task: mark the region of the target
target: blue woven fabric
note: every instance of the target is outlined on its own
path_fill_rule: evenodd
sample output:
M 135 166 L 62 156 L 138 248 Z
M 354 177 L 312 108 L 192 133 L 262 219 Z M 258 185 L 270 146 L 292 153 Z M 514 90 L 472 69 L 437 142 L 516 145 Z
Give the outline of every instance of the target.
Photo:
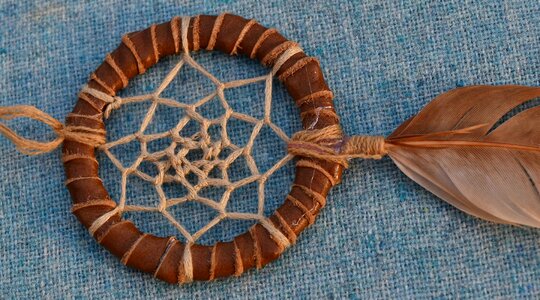
M 463 214 L 413 183 L 389 161 L 354 161 L 338 187 L 333 190 L 320 217 L 279 260 L 258 271 L 250 271 L 242 277 L 173 287 L 126 267 L 93 240 L 70 212 L 71 200 L 63 183 L 64 175 L 59 151 L 31 158 L 18 153 L 5 138 L 0 138 L 0 298 L 283 298 L 537 298 L 540 294 L 540 230 L 491 224 Z M 148 1 L 62 1 L 0 0 L 0 105 L 31 104 L 63 120 L 76 101 L 76 95 L 92 71 L 119 42 L 122 34 L 165 21 L 176 15 L 215 14 L 227 11 L 258 20 L 263 24 L 279 29 L 285 36 L 301 43 L 306 52 L 319 58 L 329 84 L 336 96 L 336 107 L 349 134 L 387 134 L 440 93 L 459 86 L 475 84 L 507 84 L 540 85 L 540 6 L 538 1 L 458 1 L 301 1 Z M 220 78 L 255 76 L 265 71 L 256 62 L 215 53 L 202 53 L 194 56 Z M 110 140 L 134 131 L 146 108 L 143 104 L 119 109 L 107 124 Z M 275 83 L 275 121 L 289 134 L 299 129 L 298 114 L 281 84 Z M 170 97 L 190 100 L 205 94 L 208 85 L 188 69 L 167 92 Z M 255 114 L 262 108 L 261 85 L 234 90 L 228 96 L 233 107 Z M 170 58 L 134 81 L 124 95 L 151 91 L 176 60 Z M 294 169 L 287 165 L 267 187 L 269 212 L 276 208 L 289 188 Z M 284 152 L 283 144 L 269 131 L 262 134 L 257 160 L 265 169 Z M 159 215 L 127 215 L 148 232 L 167 234 L 176 233 Z M 50 139 L 53 134 L 36 122 L 17 120 L 8 124 L 29 138 Z M 119 195 L 118 170 L 101 154 L 101 174 L 113 198 Z M 173 213 L 195 229 L 208 220 L 208 212 L 192 213 L 199 207 L 185 207 Z M 135 180 L 128 191 L 129 200 L 139 204 L 152 203 L 153 190 Z M 205 241 L 227 238 L 245 229 L 248 225 L 232 222 L 211 232 Z M 237 195 L 236 209 L 250 211 L 255 201 L 255 190 L 248 187 Z M 163 109 L 152 130 L 164 130 L 178 119 L 178 111 Z M 128 161 L 138 147 L 129 145 L 115 152 Z M 240 125 L 229 128 L 234 135 L 245 135 L 248 130 Z M 240 166 L 235 170 L 241 175 L 248 172 Z

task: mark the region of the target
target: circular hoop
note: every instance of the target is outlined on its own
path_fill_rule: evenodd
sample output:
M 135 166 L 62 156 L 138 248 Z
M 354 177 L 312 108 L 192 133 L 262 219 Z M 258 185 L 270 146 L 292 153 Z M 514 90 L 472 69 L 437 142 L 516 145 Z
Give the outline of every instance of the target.
M 110 198 L 99 176 L 94 146 L 66 140 L 63 149 L 63 159 L 67 178 L 66 185 L 73 199 L 73 212 L 84 226 L 89 229 L 95 239 L 128 266 L 153 274 L 158 278 L 171 283 L 180 283 L 242 274 L 245 270 L 255 267 L 260 268 L 277 258 L 315 218 L 325 204 L 328 191 L 340 180 L 343 167 L 339 164 L 301 157 L 297 162 L 295 179 L 290 192 L 284 202 L 270 217 L 260 221 L 246 232 L 227 242 L 218 242 L 212 246 L 208 246 L 191 243 L 184 244 L 173 237 L 160 237 L 140 232 L 132 222 L 122 219 L 117 210 L 117 204 Z M 131 79 L 158 62 L 160 58 L 170 55 L 203 49 L 218 50 L 232 55 L 241 54 L 256 58 L 264 65 L 273 68 L 273 73 L 282 81 L 300 109 L 303 126 L 307 129 L 318 129 L 340 124 L 333 105 L 333 96 L 324 79 L 318 62 L 315 58 L 306 56 L 296 43 L 287 40 L 274 29 L 267 29 L 255 21 L 229 14 L 223 14 L 218 16 L 175 17 L 170 21 L 125 35 L 117 49 L 110 53 L 92 75 L 87 86 L 111 97 L 126 86 Z M 110 103 L 83 90 L 80 94 L 72 115 L 68 116 L 66 125 L 81 129 L 105 129 L 103 114 Z

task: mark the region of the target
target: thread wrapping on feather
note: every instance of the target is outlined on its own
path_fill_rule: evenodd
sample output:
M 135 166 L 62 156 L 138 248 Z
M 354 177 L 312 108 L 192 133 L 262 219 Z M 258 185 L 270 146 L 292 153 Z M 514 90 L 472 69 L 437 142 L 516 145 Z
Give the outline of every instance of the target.
M 353 158 L 372 159 L 380 159 L 387 154 L 385 143 L 385 138 L 382 136 L 366 136 L 362 135 L 349 137 L 344 136 L 341 129 L 337 124 L 320 129 L 303 130 L 295 133 L 288 144 L 288 152 L 293 155 L 313 158 L 336 163 L 343 165 L 344 167 L 348 167 L 348 160 Z

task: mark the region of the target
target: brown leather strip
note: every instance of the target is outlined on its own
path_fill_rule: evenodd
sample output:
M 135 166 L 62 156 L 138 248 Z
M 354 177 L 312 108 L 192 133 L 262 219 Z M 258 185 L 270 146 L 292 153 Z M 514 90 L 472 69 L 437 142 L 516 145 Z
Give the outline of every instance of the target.
M 333 119 L 337 121 L 339 121 L 339 117 L 333 108 L 329 108 L 327 109 L 319 107 L 315 107 L 301 112 L 301 116 L 300 114 L 302 120 L 307 119 L 311 120 L 314 118 Z
M 111 227 L 98 242 L 111 252 L 111 253 L 119 258 L 121 258 L 130 250 L 134 243 L 138 241 L 142 234 L 135 226 L 132 222 L 128 221 L 122 221 L 111 226 Z
M 293 184 L 293 190 L 294 188 L 298 188 L 300 189 L 310 197 L 312 198 L 319 203 L 320 206 L 323 207 L 326 205 L 326 197 L 314 191 L 310 188 L 300 184 Z
M 231 54 L 233 51 L 239 40 L 243 30 L 247 24 L 247 20 L 241 17 L 233 15 L 225 14 L 223 19 L 220 32 L 217 37 L 215 45 L 215 49 L 227 53 Z
M 128 79 L 123 72 L 121 68 L 119 68 L 110 54 L 107 54 L 105 61 L 109 64 L 118 76 L 122 82 L 122 88 L 125 88 L 127 85 L 129 81 Z
M 122 88 L 123 84 L 122 81 L 116 73 L 116 71 L 105 61 L 95 70 L 94 75 L 95 75 L 94 80 L 89 82 L 88 85 L 89 88 L 95 89 L 111 96 L 114 96 L 117 91 Z M 99 87 L 97 88 L 92 84 L 95 84 Z M 113 55 L 111 52 L 111 58 Z M 120 66 L 118 67 L 123 70 Z
M 205 49 L 208 45 L 210 38 L 211 33 L 214 26 L 214 22 L 217 16 L 213 16 L 201 15 L 199 16 L 198 17 L 198 32 L 199 46 L 201 49 Z
M 272 65 L 274 64 L 276 59 L 284 52 L 288 49 L 295 46 L 299 45 L 295 42 L 286 40 L 282 43 L 274 48 L 269 53 L 265 55 L 261 61 L 262 64 L 266 66 Z
M 308 56 L 303 52 L 298 52 L 292 56 L 281 65 L 278 71 L 275 75 L 276 76 L 277 76 L 279 80 L 279 76 L 293 65 L 298 61 Z M 299 100 L 291 94 L 291 95 L 295 101 Z
M 173 238 L 163 238 L 141 233 L 131 222 L 122 220 L 118 214 L 114 214 L 95 231 L 94 236 L 100 243 L 130 266 L 153 274 L 158 278 L 171 283 L 189 281 L 183 261 L 185 252 L 190 254 L 193 269 L 192 280 L 205 280 L 240 274 L 251 268 L 260 267 L 277 258 L 283 251 L 283 245 L 261 224 L 254 225 L 249 231 L 236 237 L 230 242 L 220 242 L 212 246 L 192 245 L 189 252 L 185 251 L 185 245 Z M 131 79 L 156 63 L 161 57 L 181 52 L 183 48 L 181 34 L 181 18 L 175 17 L 169 22 L 160 24 L 126 35 L 120 44 L 96 70 L 87 86 L 114 96 Z M 201 15 L 190 19 L 187 49 L 211 48 L 232 54 L 242 54 L 257 58 L 271 67 L 285 51 L 296 44 L 286 39 L 274 29 L 268 29 L 255 21 L 229 14 L 224 14 L 218 17 Z M 301 160 L 297 166 L 294 184 L 289 196 L 268 220 L 291 242 L 313 221 L 324 204 L 329 189 L 339 181 L 343 167 L 339 165 L 315 160 Z M 334 113 L 332 95 L 325 81 L 317 60 L 301 52 L 292 56 L 281 65 L 276 75 L 282 79 L 286 88 L 302 111 L 304 128 L 318 128 L 338 124 L 339 120 Z M 73 212 L 85 227 L 89 228 L 100 218 L 114 209 L 113 203 L 98 176 L 98 167 L 93 146 L 65 140 L 63 153 L 68 187 L 73 199 Z M 82 92 L 71 116 L 66 119 L 66 125 L 102 129 L 104 124 L 98 120 L 108 103 Z
M 255 226 L 253 226 L 248 231 L 250 235 L 253 242 L 253 246 L 255 261 L 255 266 L 258 270 L 259 269 L 262 267 L 262 262 L 260 245 L 259 245 L 255 231 Z
M 64 159 L 67 161 L 64 161 L 66 177 L 66 181 L 75 178 L 79 178 L 98 177 L 98 169 L 99 165 L 96 159 L 86 155 L 75 154 L 65 155 Z M 102 199 L 101 197 L 96 199 Z
M 217 35 L 218 35 L 221 29 L 222 23 L 223 25 L 223 20 L 226 14 L 221 14 L 215 19 L 214 23 L 210 37 L 210 39 L 206 48 L 206 50 L 213 50 L 217 39 Z
M 161 271 L 161 267 L 164 266 L 163 263 L 166 259 L 167 256 L 170 252 L 174 244 L 178 242 L 176 238 L 172 236 L 167 240 L 167 243 L 163 252 L 158 261 L 158 263 L 155 269 L 154 273 L 154 277 L 158 277 L 157 276 Z M 168 264 L 166 265 L 171 265 L 169 264 Z
M 281 215 L 279 211 L 275 211 L 273 215 L 269 218 L 273 221 L 274 218 L 277 219 L 276 226 L 281 229 L 288 238 L 290 242 L 294 244 L 296 241 L 297 237 L 296 233 L 292 230 L 290 226 Z
M 184 245 L 175 239 L 171 238 L 162 255 L 160 259 L 160 262 L 153 276 L 170 283 L 178 283 L 179 273 L 179 265 L 180 267 L 182 256 L 183 258 Z
M 192 36 L 193 34 L 192 40 L 193 48 L 192 46 L 192 51 L 198 51 L 201 49 L 200 44 L 200 40 L 199 36 L 200 32 L 200 20 L 199 16 L 197 16 L 193 19 L 192 32 Z
M 216 243 L 214 247 L 215 251 L 213 258 L 214 259 L 213 278 L 227 277 L 235 274 L 236 270 L 236 263 L 237 255 L 235 251 L 235 247 L 234 242 L 231 241 L 227 242 L 220 242 Z
M 315 220 L 316 215 L 318 214 L 321 207 L 319 206 L 318 202 L 314 201 L 308 197 L 302 194 L 295 194 L 293 190 L 287 197 L 286 201 L 288 202 L 299 210 L 301 214 L 299 217 L 302 223 L 307 222 L 304 226 L 308 226 L 312 224 Z
M 109 87 L 106 83 L 97 76 L 96 73 L 92 73 L 91 77 L 90 78 L 100 85 L 100 86 L 106 90 L 106 92 L 112 95 L 114 95 L 115 92 L 113 88 Z
M 122 38 L 122 42 L 126 45 L 131 52 L 133 56 L 137 62 L 138 73 L 140 74 L 145 73 L 146 69 L 139 54 L 138 53 L 134 43 L 130 39 L 129 35 L 124 35 Z
M 183 257 L 186 255 L 187 245 L 185 245 L 183 251 L 183 255 L 178 266 L 177 267 L 177 275 L 176 282 L 181 284 L 184 283 L 190 282 L 192 281 L 192 277 L 190 280 L 187 280 L 185 269 L 183 261 Z
M 291 190 L 290 195 L 299 201 L 309 212 L 313 217 L 313 219 L 306 218 L 309 224 L 309 222 L 313 222 L 320 211 L 325 205 L 325 201 L 323 199 L 322 203 L 316 198 L 312 197 L 312 195 L 306 192 L 302 189 L 298 188 L 298 186 L 296 186 Z M 313 190 L 312 193 L 316 193 Z M 306 214 L 308 218 L 309 216 Z
M 244 268 L 242 259 L 241 252 L 237 245 L 236 240 L 235 238 L 232 242 L 234 246 L 234 259 L 235 257 L 234 264 L 235 269 L 234 274 L 235 276 L 239 276 L 244 272 Z
M 175 50 L 175 53 L 177 53 L 182 49 L 181 44 L 181 36 L 180 32 L 181 24 L 180 26 L 181 18 L 177 16 L 170 21 L 170 22 L 172 38 L 173 38 Z
M 62 159 L 63 162 L 65 163 L 73 160 L 80 159 L 85 159 L 89 160 L 97 165 L 99 165 L 97 160 L 93 157 L 85 155 L 77 154 L 70 154 L 68 155 L 64 155 Z M 67 175 L 67 177 L 72 177 L 68 175 Z
M 315 99 L 320 98 L 326 98 L 333 99 L 333 92 L 329 90 L 321 90 L 323 91 L 318 91 L 311 94 L 305 96 L 297 100 L 296 102 L 299 107 L 302 107 L 303 105 L 312 103 Z
M 89 228 L 94 221 L 98 218 L 107 213 L 113 210 L 115 208 L 107 204 L 98 205 L 97 204 L 78 208 L 74 210 L 73 209 L 73 213 L 86 228 Z M 97 201 L 96 200 L 92 200 L 87 202 Z M 86 201 L 82 203 L 87 203 Z M 113 220 L 114 222 L 114 217 Z
M 118 66 L 120 68 L 121 68 L 126 77 L 130 80 L 134 77 L 139 74 L 139 63 L 137 59 L 133 54 L 130 48 L 128 48 L 123 42 L 110 54 Z
M 123 259 L 126 265 L 143 271 L 149 273 L 154 273 L 159 265 L 161 256 L 154 254 L 159 253 L 164 253 L 169 243 L 169 238 L 158 237 L 150 234 L 144 234 L 132 247 L 128 256 L 125 255 Z
M 244 271 L 251 268 L 255 267 L 257 265 L 256 258 L 255 243 L 249 231 L 245 233 L 238 236 L 234 239 L 240 253 L 241 260 Z
M 284 232 L 285 231 L 280 228 L 281 227 L 276 225 L 276 222 L 272 221 L 269 217 L 259 221 L 259 224 L 263 226 L 264 228 L 268 233 L 270 238 L 275 242 L 279 249 L 279 253 L 283 252 L 283 251 L 291 245 L 290 241 L 286 236 Z
M 208 246 L 195 244 L 191 248 L 192 259 L 193 265 L 193 280 L 210 280 L 211 259 L 212 253 L 212 246 Z
M 70 178 L 65 181 L 65 185 L 67 186 L 72 183 L 74 182 L 88 180 L 96 180 L 102 182 L 101 178 L 97 176 L 88 176 L 86 177 L 78 177 Z
M 249 31 L 247 32 L 246 33 L 238 48 L 238 53 L 244 55 L 250 56 L 253 51 L 255 45 L 259 39 L 259 37 L 268 29 L 257 22 L 251 26 Z
M 159 47 L 158 44 L 157 40 L 156 27 L 157 27 L 154 23 L 150 28 L 151 38 L 154 56 L 155 62 L 156 64 L 159 60 L 160 56 L 158 48 Z
M 280 75 L 279 76 L 279 80 L 281 81 L 285 81 L 286 79 L 302 69 L 308 64 L 313 62 L 319 64 L 318 60 L 316 58 L 310 57 L 306 57 L 297 61 L 294 65 L 290 67 Z
M 302 211 L 291 203 L 287 198 L 284 202 L 277 210 L 282 217 L 289 226 L 297 236 L 306 228 L 308 224 L 303 215 Z
M 101 180 L 85 180 L 83 181 L 74 181 L 67 185 L 67 187 L 71 194 L 73 199 L 74 203 L 80 203 L 85 202 L 96 199 L 101 199 L 110 197 L 104 188 Z
M 277 32 L 277 30 L 273 28 L 265 30 L 263 34 L 259 36 L 251 51 L 250 58 L 255 58 L 257 54 L 257 52 L 261 46 L 263 42 L 273 34 Z
M 279 245 L 273 238 L 271 234 L 261 224 L 257 224 L 252 227 L 252 232 L 255 232 L 255 237 L 260 257 L 259 258 L 258 264 L 262 267 L 279 257 L 283 250 Z
M 97 111 L 102 111 L 103 101 L 99 100 L 96 98 L 85 93 L 80 93 L 79 96 L 79 103 L 77 104 L 80 104 L 81 100 L 83 101 L 92 107 Z
M 165 57 L 171 55 L 175 54 L 179 51 L 174 47 L 179 46 L 175 44 L 172 32 L 172 25 L 173 21 L 172 20 L 169 22 L 162 23 L 156 25 L 155 33 L 157 45 L 157 51 L 159 58 Z
M 326 197 L 329 190 L 333 185 L 333 181 L 328 178 L 320 172 L 316 170 L 309 168 L 297 166 L 297 174 L 295 177 L 294 184 L 306 186 L 310 188 L 314 192 Z M 319 164 L 320 168 L 330 175 L 336 179 L 338 173 L 342 170 L 335 168 L 336 164 L 334 163 L 327 163 L 313 158 L 312 162 Z M 310 174 L 313 177 L 303 176 L 299 176 L 298 172 L 304 175 Z
M 193 18 L 193 17 L 189 19 L 189 24 L 187 32 L 187 38 L 188 44 L 186 48 L 189 50 L 187 51 L 194 51 L 195 44 L 194 43 L 194 39 L 198 39 L 199 37 L 199 33 L 201 32 L 196 32 L 195 29 L 196 18 Z
M 134 46 L 134 49 L 138 56 L 143 68 L 143 71 L 139 70 L 139 74 L 143 73 L 150 67 L 157 63 L 156 57 L 158 60 L 160 55 L 156 55 L 152 41 L 152 26 L 141 31 L 133 33 L 128 35 L 130 40 Z
M 241 31 L 236 39 L 236 40 L 232 49 L 230 52 L 230 55 L 234 55 L 238 54 L 238 49 L 243 40 L 247 33 L 256 22 L 256 20 L 252 19 L 250 21 L 243 26 Z
M 328 172 L 322 167 L 311 159 L 300 159 L 297 163 L 297 167 L 301 167 L 313 169 L 313 170 L 322 174 L 334 185 L 336 184 L 335 178 Z
M 268 54 L 272 52 L 275 48 L 288 41 L 286 38 L 282 36 L 279 32 L 275 31 L 267 38 L 263 40 L 258 49 L 256 54 L 256 58 L 264 65 L 263 60 Z M 272 66 L 269 64 L 265 66 Z
M 142 240 L 148 235 L 147 233 L 143 233 L 132 245 L 126 253 L 122 256 L 121 261 L 123 264 L 127 264 L 127 263 L 130 258 L 132 253 L 137 247 Z
M 325 81 L 319 66 L 317 62 L 311 62 L 307 64 L 300 70 L 287 77 L 284 83 L 290 95 L 297 101 L 315 92 L 320 91 L 329 90 L 329 89 Z M 280 70 L 289 69 L 288 64 L 298 58 L 294 55 L 293 58 L 285 63 Z M 331 125 L 330 123 L 322 123 L 319 128 L 325 127 Z M 304 83 L 309 79 L 310 85 Z M 326 120 L 317 120 L 323 122 Z M 337 124 L 334 121 L 333 124 Z
M 109 199 L 101 199 L 99 200 L 93 200 L 81 203 L 74 204 L 72 207 L 72 212 L 74 213 L 78 210 L 84 208 L 95 206 L 105 206 L 112 207 L 112 208 L 116 207 L 116 202 L 113 201 Z
M 112 226 L 122 221 L 121 217 L 117 214 L 118 215 L 113 216 L 98 229 L 97 229 L 93 235 L 94 238 L 99 242 L 102 238 L 109 230 Z M 90 224 L 88 227 L 92 226 Z
M 313 224 L 314 220 L 315 222 L 315 217 L 310 210 L 310 209 L 305 206 L 301 201 L 297 199 L 293 196 L 289 194 L 286 198 L 290 201 L 303 212 L 305 217 L 309 223 L 309 224 Z
M 215 270 L 217 262 L 216 255 L 216 248 L 217 244 L 218 243 L 214 244 L 212 248 L 211 255 L 210 271 L 209 280 L 213 280 L 215 277 Z

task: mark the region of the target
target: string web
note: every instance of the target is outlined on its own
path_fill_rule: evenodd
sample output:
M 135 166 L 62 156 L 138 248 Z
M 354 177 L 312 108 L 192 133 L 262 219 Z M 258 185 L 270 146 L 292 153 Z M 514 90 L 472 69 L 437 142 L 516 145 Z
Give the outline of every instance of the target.
M 247 220 L 258 221 L 276 236 L 283 237 L 265 216 L 265 187 L 268 179 L 294 157 L 286 154 L 267 170 L 261 171 L 253 156 L 253 147 L 263 128 L 268 127 L 286 144 L 290 137 L 271 119 L 273 78 L 279 67 L 279 61 L 270 73 L 266 75 L 245 79 L 222 82 L 198 63 L 185 51 L 157 88 L 152 93 L 125 97 L 111 97 L 89 89 L 84 90 L 92 94 L 99 93 L 99 98 L 111 98 L 104 114 L 107 119 L 113 110 L 129 104 L 146 102 L 151 103 L 140 126 L 136 132 L 107 143 L 99 147 L 121 173 L 120 194 L 116 209 L 108 214 L 131 212 L 157 212 L 164 216 L 180 233 L 188 242 L 194 243 L 217 224 L 224 220 Z M 190 104 L 162 96 L 165 90 L 185 67 L 192 68 L 211 81 L 215 88 L 211 93 Z M 262 118 L 256 118 L 250 115 L 233 110 L 225 96 L 224 91 L 256 83 L 264 83 L 264 114 Z M 169 209 L 187 202 L 197 202 L 217 212 L 215 217 L 194 233 L 190 233 L 182 222 L 172 215 Z M 128 176 L 135 176 L 153 185 L 159 200 L 156 206 L 136 205 L 130 204 L 127 198 Z M 251 184 L 257 184 L 257 212 L 237 212 L 228 210 L 232 192 Z M 149 124 L 153 121 L 159 106 L 180 109 L 184 114 L 171 130 L 155 133 L 146 133 Z M 237 145 L 232 141 L 228 131 L 228 125 L 230 120 L 238 120 L 252 124 L 253 128 L 245 145 Z M 114 148 L 133 142 L 140 142 L 140 153 L 132 163 L 125 165 L 111 152 Z M 232 180 L 229 168 L 241 157 L 245 161 L 250 175 L 238 180 Z M 224 112 L 216 118 L 204 117 L 198 110 L 211 101 L 218 101 Z M 164 189 L 164 184 L 180 184 L 186 189 L 186 195 L 170 199 Z M 218 201 L 205 197 L 201 192 L 204 188 L 216 188 L 225 190 Z M 165 149 L 151 152 L 147 144 L 160 139 L 168 139 L 172 142 Z M 158 169 L 157 175 L 151 175 L 140 167 L 145 163 L 151 163 Z M 186 134 L 184 130 L 191 121 L 199 124 L 199 130 L 192 134 Z M 210 127 L 218 126 L 220 139 L 216 140 L 209 131 Z M 193 151 L 200 151 L 201 155 L 194 159 L 189 154 Z M 101 222 L 94 223 L 90 231 L 99 228 Z M 190 176 L 196 177 L 196 182 L 190 181 Z M 103 221 L 110 216 L 104 215 Z M 214 177 L 217 172 L 220 176 Z

